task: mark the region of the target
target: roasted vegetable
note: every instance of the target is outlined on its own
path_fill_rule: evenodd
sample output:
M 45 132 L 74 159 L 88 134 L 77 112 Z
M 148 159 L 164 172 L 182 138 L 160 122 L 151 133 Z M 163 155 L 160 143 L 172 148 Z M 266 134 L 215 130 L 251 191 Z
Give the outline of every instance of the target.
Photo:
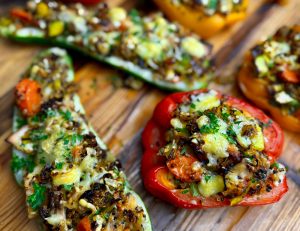
M 115 159 L 102 141 L 87 122 L 79 97 L 73 91 L 74 74 L 70 60 L 65 51 L 58 48 L 52 48 L 41 53 L 33 62 L 17 86 L 17 103 L 13 123 L 14 134 L 7 139 L 14 147 L 13 153 L 12 168 L 18 183 L 25 187 L 28 213 L 30 219 L 39 216 L 43 222 L 47 230 L 93 230 L 96 226 L 100 231 L 112 228 L 120 230 L 151 230 L 151 224 L 145 206 L 136 193 L 132 191 L 121 168 L 120 162 Z M 39 107 L 34 107 L 34 114 L 28 107 L 36 104 L 36 99 L 30 95 L 38 93 L 39 97 Z M 22 101 L 26 99 L 26 105 Z
M 269 112 L 276 121 L 283 127 L 289 130 L 296 132 L 300 132 L 300 62 L 299 64 L 300 53 L 299 46 L 300 26 L 295 26 L 293 27 L 283 27 L 273 36 L 257 45 L 246 55 L 244 63 L 240 71 L 238 78 L 239 85 L 245 96 L 251 100 L 261 108 Z
M 283 133 L 279 126 L 267 117 L 263 112 L 236 98 L 224 95 L 213 90 L 200 90 L 189 92 L 172 94 L 161 101 L 154 110 L 153 116 L 145 127 L 142 138 L 143 139 L 144 153 L 142 161 L 142 175 L 145 187 L 154 195 L 176 206 L 186 208 L 207 208 L 238 205 L 246 206 L 267 204 L 276 202 L 287 192 L 288 188 L 285 175 L 285 167 L 276 161 L 281 153 L 283 145 Z
M 205 1 L 183 0 L 155 0 L 156 3 L 165 14 L 171 19 L 178 22 L 184 26 L 191 29 L 193 31 L 204 38 L 207 38 L 212 36 L 226 27 L 231 25 L 239 21 L 244 19 L 246 16 L 246 11 L 248 4 L 248 0 L 242 0 L 238 1 L 230 0 L 215 0 Z
M 191 33 L 175 23 L 170 23 L 159 12 L 148 16 L 141 16 L 138 11 L 132 10 L 128 13 L 122 8 L 110 8 L 104 3 L 88 9 L 79 4 L 73 5 L 65 5 L 53 0 L 46 0 L 38 1 L 32 0 L 27 3 L 27 9 L 13 9 L 11 17 L 0 20 L 0 35 L 20 42 L 51 44 L 79 51 L 91 57 L 125 71 L 145 81 L 167 90 L 178 91 L 197 89 L 205 87 L 213 77 L 213 69 L 210 57 L 211 46 L 196 35 Z

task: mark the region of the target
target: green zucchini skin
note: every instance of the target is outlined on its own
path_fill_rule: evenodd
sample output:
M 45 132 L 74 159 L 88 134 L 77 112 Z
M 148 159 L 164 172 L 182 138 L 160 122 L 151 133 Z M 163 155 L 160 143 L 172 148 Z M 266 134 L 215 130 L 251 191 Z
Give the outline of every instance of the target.
M 38 54 L 34 59 L 41 59 L 47 56 L 53 52 L 63 54 L 61 57 L 62 61 L 68 66 L 68 78 L 67 76 L 68 81 L 73 82 L 74 80 L 74 71 L 71 58 L 70 57 L 65 50 L 58 48 L 51 48 L 46 50 L 45 50 Z M 136 200 L 138 206 L 142 207 L 145 215 L 143 226 L 145 231 L 152 231 L 152 227 L 150 217 L 146 208 L 142 200 L 138 195 L 138 194 L 133 191 L 129 183 L 126 179 L 124 192 L 132 194 Z M 16 107 L 14 108 L 12 128 L 13 132 L 15 132 L 19 129 L 20 125 L 18 121 L 24 119 L 21 114 L 18 108 Z M 15 171 L 14 174 L 15 179 L 19 186 L 23 187 L 23 178 L 27 171 L 20 169 L 22 170 Z M 85 115 L 85 111 L 81 103 L 78 95 L 74 93 L 73 100 L 74 98 L 74 103 L 81 113 Z M 102 148 L 107 150 L 107 148 L 105 144 L 98 135 L 89 123 L 89 128 L 92 133 L 96 136 L 97 142 Z M 14 148 L 13 147 L 12 154 L 20 158 L 27 158 L 28 155 Z M 108 158 L 110 159 L 114 159 L 114 157 L 108 150 Z
M 29 33 L 29 31 L 26 35 L 26 31 L 21 34 L 15 33 L 13 29 L 2 27 L 0 27 L 0 36 L 5 37 L 11 40 L 22 43 L 33 44 L 56 46 L 76 51 L 84 55 L 114 67 L 132 75 L 139 79 L 159 88 L 163 90 L 174 92 L 181 91 L 188 91 L 205 88 L 207 87 L 209 82 L 213 79 L 213 73 L 208 73 L 203 76 L 201 80 L 194 80 L 192 84 L 190 84 L 183 82 L 174 83 L 163 81 L 159 79 L 153 79 L 153 73 L 148 69 L 144 69 L 136 65 L 131 62 L 127 61 L 115 56 L 103 56 L 94 54 L 86 49 L 80 48 L 69 42 L 63 36 L 59 36 L 54 38 L 49 38 L 45 37 L 42 33 L 38 35 L 34 35 Z M 30 28 L 23 28 L 22 30 L 30 30 Z M 83 40 L 87 39 L 88 35 L 87 34 Z

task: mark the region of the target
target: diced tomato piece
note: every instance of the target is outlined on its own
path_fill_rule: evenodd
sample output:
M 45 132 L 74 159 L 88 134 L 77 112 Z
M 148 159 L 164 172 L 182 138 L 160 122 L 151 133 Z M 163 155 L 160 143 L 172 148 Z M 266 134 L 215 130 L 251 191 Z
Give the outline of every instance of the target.
M 16 88 L 17 104 L 21 111 L 24 116 L 29 116 L 27 117 L 33 116 L 39 112 L 42 102 L 41 88 L 38 82 L 28 79 L 23 79 L 17 84 Z

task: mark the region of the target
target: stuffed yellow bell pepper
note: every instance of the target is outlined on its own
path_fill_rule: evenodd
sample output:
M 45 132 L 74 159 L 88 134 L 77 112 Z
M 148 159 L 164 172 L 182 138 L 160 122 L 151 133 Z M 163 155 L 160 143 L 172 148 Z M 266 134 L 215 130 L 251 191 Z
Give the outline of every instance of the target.
M 227 26 L 229 26 L 240 20 L 244 19 L 246 16 L 246 11 L 248 4 L 248 0 L 181 0 L 154 0 L 156 3 L 167 16 L 173 20 L 177 21 L 184 26 L 189 28 L 201 36 L 205 38 L 210 37 L 220 31 Z
M 300 132 L 300 46 L 300 25 L 297 26 L 280 28 L 275 35 L 255 46 L 246 56 L 245 61 L 240 71 L 238 78 L 240 88 L 247 98 L 251 100 L 260 107 L 270 112 L 274 119 L 283 127 L 291 131 Z

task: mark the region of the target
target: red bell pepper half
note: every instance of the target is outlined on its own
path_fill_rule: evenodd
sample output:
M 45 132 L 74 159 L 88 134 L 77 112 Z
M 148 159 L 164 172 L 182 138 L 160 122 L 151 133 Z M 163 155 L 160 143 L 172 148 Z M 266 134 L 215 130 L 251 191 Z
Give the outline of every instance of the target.
M 153 116 L 145 127 L 142 137 L 144 152 L 142 162 L 142 176 L 146 189 L 155 196 L 172 204 L 178 207 L 195 209 L 221 207 L 230 205 L 230 200 L 226 199 L 219 201 L 213 198 L 205 198 L 201 196 L 192 196 L 190 193 L 186 194 L 182 193 L 182 189 L 176 189 L 172 181 L 172 175 L 167 166 L 165 157 L 157 155 L 159 149 L 165 145 L 165 132 L 171 127 L 170 122 L 173 113 L 179 104 L 188 101 L 191 94 L 198 94 L 202 92 L 207 92 L 207 90 L 197 90 L 195 91 L 178 93 L 172 94 L 163 99 L 156 107 L 154 111 Z M 227 105 L 232 106 L 250 115 L 266 125 L 263 128 L 265 147 L 264 152 L 270 159 L 271 163 L 275 162 L 281 153 L 284 139 L 282 129 L 260 110 L 237 98 L 224 95 L 218 92 L 218 97 L 224 101 Z M 286 177 L 278 186 L 274 186 L 271 191 L 262 194 L 250 196 L 245 196 L 240 202 L 234 205 L 245 206 L 263 205 L 277 202 L 288 190 Z

